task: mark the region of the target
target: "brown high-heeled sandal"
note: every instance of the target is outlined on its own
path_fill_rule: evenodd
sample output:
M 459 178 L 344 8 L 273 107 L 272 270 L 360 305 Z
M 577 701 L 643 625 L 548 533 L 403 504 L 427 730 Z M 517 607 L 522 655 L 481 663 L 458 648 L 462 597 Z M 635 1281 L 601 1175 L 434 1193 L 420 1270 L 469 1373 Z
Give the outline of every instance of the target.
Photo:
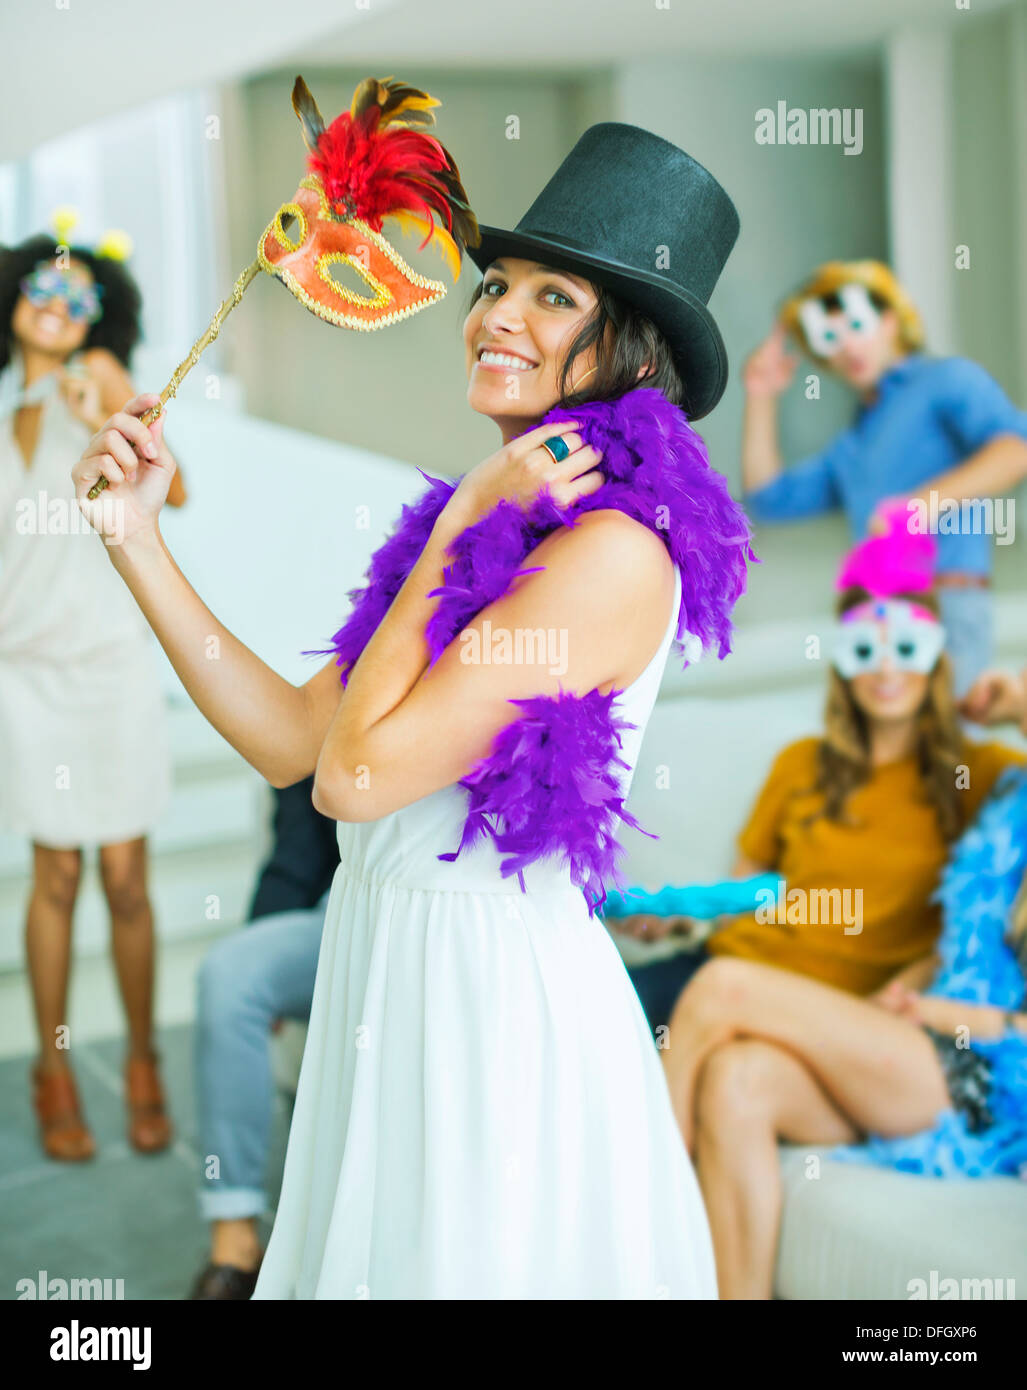
M 126 1102 L 129 1112 L 128 1137 L 131 1144 L 136 1150 L 145 1153 L 159 1152 L 167 1147 L 172 1137 L 172 1127 L 164 1107 L 164 1097 L 158 1069 L 159 1056 L 155 1053 L 149 1058 L 130 1057 L 126 1064 Z
M 84 1161 L 95 1155 L 95 1143 L 84 1119 L 73 1075 L 69 1069 L 45 1071 L 37 1064 L 32 1067 L 33 1105 L 39 1123 L 42 1146 L 48 1156 L 61 1161 Z

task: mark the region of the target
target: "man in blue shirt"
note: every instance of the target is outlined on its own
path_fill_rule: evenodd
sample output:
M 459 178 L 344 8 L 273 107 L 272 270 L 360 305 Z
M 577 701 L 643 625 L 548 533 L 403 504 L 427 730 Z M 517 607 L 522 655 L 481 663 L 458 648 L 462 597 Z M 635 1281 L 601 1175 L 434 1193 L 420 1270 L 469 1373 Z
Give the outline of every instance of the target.
M 931 530 L 938 540 L 937 588 L 959 695 L 992 660 L 991 546 L 1013 541 L 1015 516 L 1014 490 L 1027 476 L 1027 413 L 1016 408 L 984 369 L 963 357 L 936 358 L 926 355 L 919 314 L 889 269 L 877 261 L 823 265 L 785 306 L 772 332 L 746 362 L 742 465 L 746 505 L 758 521 L 777 522 L 812 516 L 839 508 L 847 513 L 854 541 L 884 528 L 879 515 L 881 505 L 900 496 L 908 502 L 912 527 Z M 857 393 L 853 423 L 822 450 L 786 470 L 778 447 L 777 398 L 792 380 L 799 359 L 786 348 L 789 331 L 819 366 L 835 373 Z

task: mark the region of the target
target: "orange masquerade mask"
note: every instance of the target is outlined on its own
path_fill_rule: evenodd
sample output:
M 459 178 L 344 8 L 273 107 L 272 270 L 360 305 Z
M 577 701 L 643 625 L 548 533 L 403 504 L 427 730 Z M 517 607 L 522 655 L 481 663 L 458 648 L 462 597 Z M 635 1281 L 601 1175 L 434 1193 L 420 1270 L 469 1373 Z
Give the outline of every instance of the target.
M 404 231 L 416 228 L 425 233 L 421 248 L 432 242 L 459 278 L 463 245 L 480 243 L 479 229 L 449 152 L 422 128 L 435 122 L 431 109 L 440 103 L 424 92 L 390 79 L 365 79 L 355 91 L 350 107 L 327 127 L 302 77 L 296 78 L 291 99 L 308 149 L 308 172 L 290 203 L 283 204 L 264 234 L 257 254 L 261 267 L 281 280 L 312 313 L 339 326 L 366 331 L 393 324 L 444 297 L 446 285 L 415 272 L 382 234 L 383 219 L 392 217 Z M 346 265 L 368 289 L 366 294 L 352 289 L 332 271 Z
M 282 206 L 264 233 L 259 249 L 261 267 L 281 280 L 298 300 L 319 317 L 340 327 L 366 331 L 388 326 L 441 299 L 447 291 L 444 282 L 428 279 L 411 268 L 385 237 L 356 215 L 343 219 L 333 216 L 321 181 L 315 174 L 303 179 L 292 201 Z M 333 276 L 333 266 L 348 265 L 367 286 L 369 294 L 361 295 Z

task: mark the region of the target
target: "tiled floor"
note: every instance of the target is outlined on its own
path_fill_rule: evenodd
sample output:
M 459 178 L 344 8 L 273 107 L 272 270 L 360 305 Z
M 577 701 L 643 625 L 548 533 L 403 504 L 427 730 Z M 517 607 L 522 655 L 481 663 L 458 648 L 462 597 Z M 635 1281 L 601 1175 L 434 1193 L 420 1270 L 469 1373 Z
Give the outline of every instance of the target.
M 52 1277 L 123 1279 L 125 1299 L 183 1299 L 206 1256 L 206 1228 L 200 1218 L 195 1195 L 200 1171 L 193 1092 L 191 1027 L 183 1025 L 162 1028 L 158 1036 L 165 1087 L 177 1133 L 173 1148 L 160 1155 L 140 1156 L 126 1143 L 121 1078 L 123 1044 L 119 1038 L 80 1042 L 74 1050 L 73 1064 L 86 1115 L 97 1144 L 97 1157 L 84 1164 L 67 1164 L 47 1160 L 38 1144 L 28 1085 L 29 1056 L 0 1059 L 0 1299 L 15 1299 L 19 1279 L 38 1280 L 40 1270 Z M 278 1100 L 267 1189 L 273 1196 L 279 1191 L 288 1123 L 287 1102 Z M 270 1226 L 266 1221 L 261 1234 L 266 1239 Z

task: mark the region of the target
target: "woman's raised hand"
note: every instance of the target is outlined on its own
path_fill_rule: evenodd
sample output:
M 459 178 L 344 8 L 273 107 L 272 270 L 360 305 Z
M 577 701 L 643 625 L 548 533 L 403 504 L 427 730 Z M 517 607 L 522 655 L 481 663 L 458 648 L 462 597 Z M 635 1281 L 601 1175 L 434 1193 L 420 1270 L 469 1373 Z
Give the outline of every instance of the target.
M 794 376 L 799 359 L 798 355 L 788 352 L 785 329 L 780 323 L 776 323 L 768 336 L 750 355 L 742 368 L 742 379 L 745 389 L 750 395 L 766 397 L 778 395 L 789 386 Z
M 146 393 L 135 397 L 108 419 L 90 441 L 72 470 L 77 500 L 88 521 L 110 544 L 119 544 L 140 532 L 155 529 L 157 518 L 167 497 L 176 465 L 163 441 L 164 414 L 148 427 L 138 418 L 161 400 L 158 394 Z M 87 494 L 101 476 L 108 478 L 108 487 L 91 501 Z
M 563 421 L 540 426 L 511 441 L 464 476 L 447 506 L 459 515 L 464 526 L 469 525 L 490 511 L 501 500 L 508 500 L 527 512 L 545 487 L 559 507 L 565 507 L 598 490 L 605 479 L 598 468 L 603 453 L 586 444 L 575 430 L 577 422 Z M 562 437 L 571 452 L 558 464 L 542 443 L 557 436 Z
M 1004 671 L 990 670 L 980 675 L 958 705 L 959 710 L 967 719 L 989 726 L 1008 722 L 1021 723 L 1027 728 L 1027 667 L 1019 676 Z
M 104 413 L 102 407 L 100 386 L 94 377 L 86 370 L 73 371 L 62 367 L 59 377 L 59 389 L 72 413 L 92 431 L 97 429 L 98 423 L 103 421 Z

